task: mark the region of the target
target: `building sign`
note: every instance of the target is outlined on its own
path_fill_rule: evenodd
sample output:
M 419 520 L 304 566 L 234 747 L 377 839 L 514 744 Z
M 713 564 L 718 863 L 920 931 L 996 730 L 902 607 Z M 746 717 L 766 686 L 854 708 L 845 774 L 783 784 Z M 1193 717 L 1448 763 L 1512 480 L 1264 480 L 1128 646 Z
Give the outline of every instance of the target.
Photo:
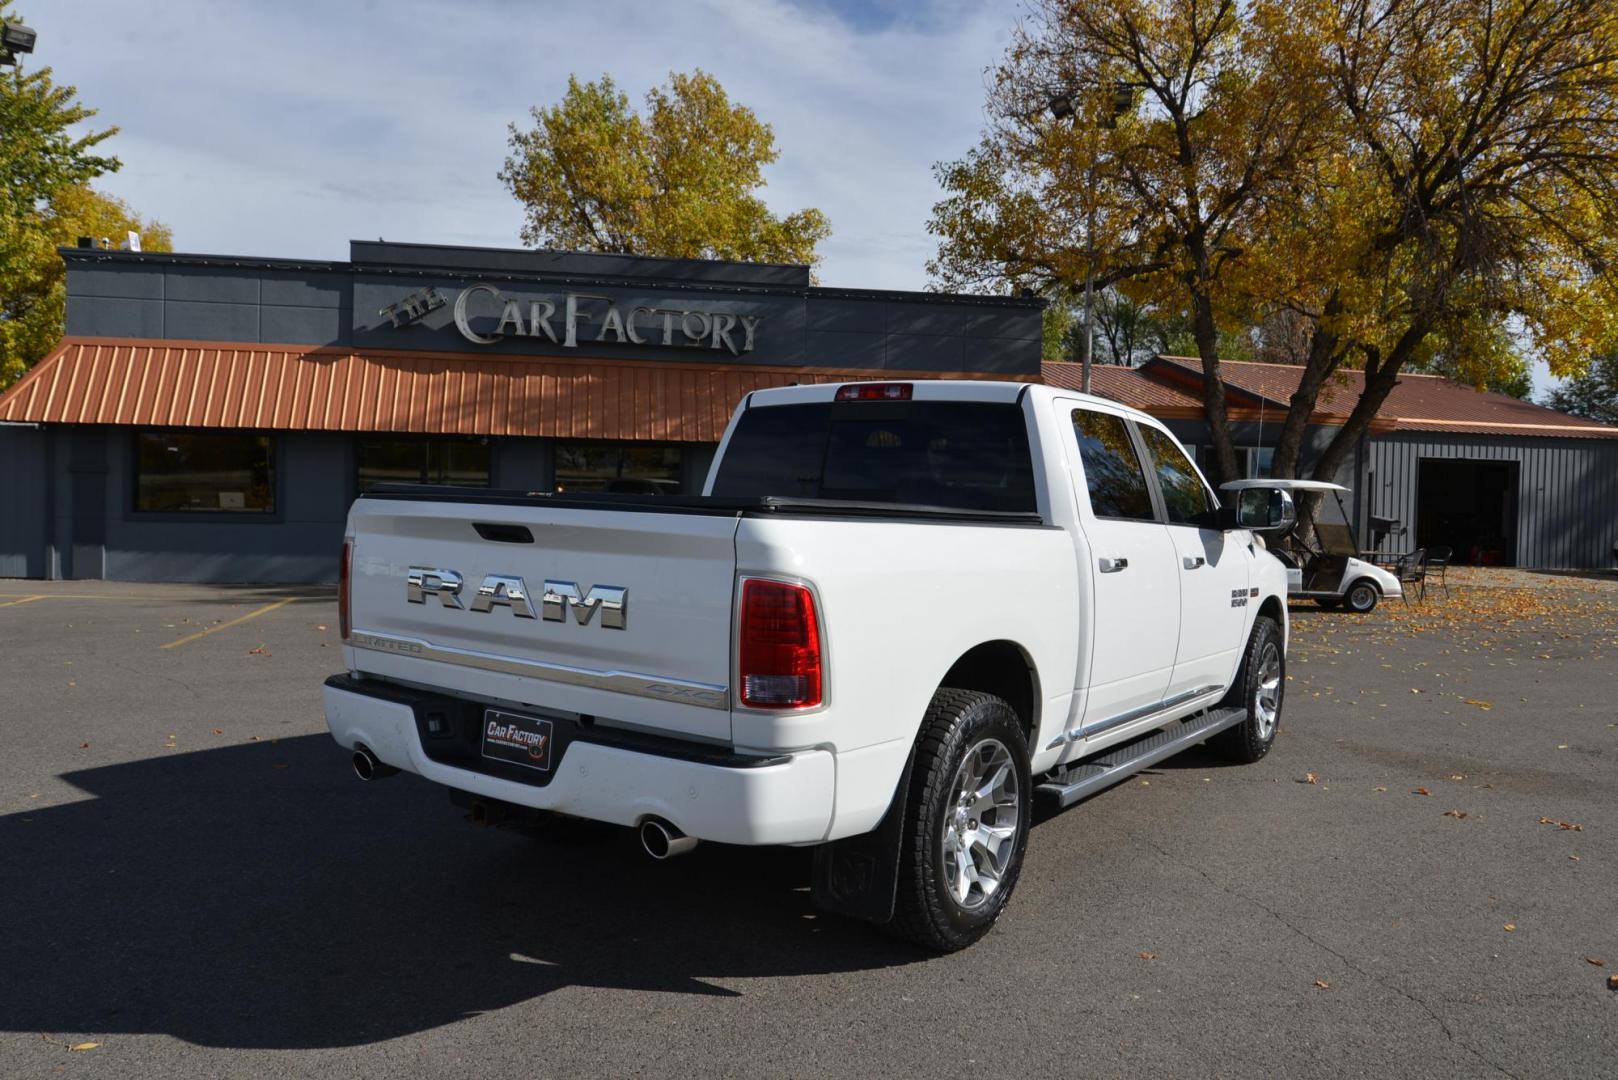
M 762 317 L 718 310 L 660 306 L 621 307 L 612 298 L 597 294 L 569 292 L 557 299 L 507 298 L 492 284 L 478 283 L 461 290 L 454 304 L 454 324 L 465 339 L 475 344 L 491 345 L 510 338 L 536 338 L 568 348 L 599 343 L 726 350 L 737 357 L 753 350 Z M 471 323 L 480 313 L 491 317 L 498 311 L 498 319 L 491 333 Z M 416 298 L 416 308 L 426 303 L 418 293 L 391 307 L 402 308 L 408 320 L 421 317 L 404 305 Z M 444 302 L 433 292 L 438 307 Z
M 432 311 L 444 306 L 445 302 L 433 286 L 429 286 L 408 295 L 396 303 L 388 305 L 379 310 L 378 314 L 389 319 L 394 327 L 401 327 L 416 322 Z

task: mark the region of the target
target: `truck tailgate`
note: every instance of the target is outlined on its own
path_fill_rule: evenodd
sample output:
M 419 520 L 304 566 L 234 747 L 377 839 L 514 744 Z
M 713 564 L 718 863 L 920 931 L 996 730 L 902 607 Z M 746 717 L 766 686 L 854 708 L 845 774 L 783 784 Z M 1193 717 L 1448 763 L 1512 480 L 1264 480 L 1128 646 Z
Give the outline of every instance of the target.
M 728 693 L 737 518 L 727 514 L 590 510 L 534 505 L 362 498 L 353 505 L 349 524 L 353 538 L 351 664 L 361 672 L 583 715 L 656 732 L 723 741 L 731 739 Z M 600 602 L 614 598 L 623 589 L 619 613 Z M 418 588 L 410 589 L 411 568 L 418 568 Z

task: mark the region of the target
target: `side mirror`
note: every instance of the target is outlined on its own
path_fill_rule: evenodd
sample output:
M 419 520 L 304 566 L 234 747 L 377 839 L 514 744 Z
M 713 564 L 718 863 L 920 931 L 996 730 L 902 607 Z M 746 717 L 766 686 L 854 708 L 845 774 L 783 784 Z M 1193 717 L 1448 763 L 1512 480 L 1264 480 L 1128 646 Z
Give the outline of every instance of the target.
M 1296 509 L 1291 493 L 1284 489 L 1247 488 L 1236 492 L 1236 506 L 1226 508 L 1224 527 L 1228 529 L 1245 529 L 1257 532 L 1282 532 L 1292 527 L 1297 521 Z

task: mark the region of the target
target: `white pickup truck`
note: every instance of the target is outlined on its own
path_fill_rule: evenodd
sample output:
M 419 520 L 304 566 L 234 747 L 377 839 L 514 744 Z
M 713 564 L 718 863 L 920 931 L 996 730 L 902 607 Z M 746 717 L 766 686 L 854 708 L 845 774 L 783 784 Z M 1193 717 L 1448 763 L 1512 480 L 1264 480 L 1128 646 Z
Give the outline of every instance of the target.
M 377 489 L 357 499 L 349 516 L 339 603 L 346 672 L 326 681 L 323 700 L 330 729 L 363 780 L 407 770 L 446 785 L 478 821 L 549 812 L 634 827 L 654 857 L 681 853 L 703 840 L 735 844 L 816 846 L 813 897 L 826 909 L 873 920 L 936 950 L 960 949 L 984 934 L 1006 905 L 1020 872 L 1035 798 L 1063 807 L 1192 745 L 1211 740 L 1238 761 L 1257 761 L 1271 748 L 1283 704 L 1287 628 L 1286 573 L 1255 533 L 1291 524 L 1292 502 L 1282 491 L 1251 490 L 1225 509 L 1171 434 L 1151 417 L 1107 401 L 1039 385 L 965 381 L 796 386 L 753 393 L 737 407 L 701 497 L 555 494 L 426 488 Z

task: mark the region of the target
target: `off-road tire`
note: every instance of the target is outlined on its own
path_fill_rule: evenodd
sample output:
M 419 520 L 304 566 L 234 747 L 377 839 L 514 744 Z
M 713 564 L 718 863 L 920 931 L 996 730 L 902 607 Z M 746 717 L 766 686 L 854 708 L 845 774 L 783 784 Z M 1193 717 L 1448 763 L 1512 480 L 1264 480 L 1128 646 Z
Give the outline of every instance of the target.
M 1261 615 L 1256 620 L 1235 682 L 1220 708 L 1244 708 L 1247 714 L 1243 721 L 1215 736 L 1209 743 L 1216 750 L 1237 763 L 1254 763 L 1265 757 L 1274 744 L 1284 701 L 1285 683 L 1285 655 L 1281 630 L 1277 622 L 1269 617 Z M 1261 692 L 1273 695 L 1273 715 L 1267 716 L 1260 698 Z M 1272 660 L 1275 666 L 1265 673 Z M 1262 686 L 1267 682 L 1273 682 L 1273 687 Z
M 1347 608 L 1357 614 L 1368 614 L 1375 608 L 1381 597 L 1380 589 L 1368 578 L 1361 578 L 1355 580 L 1344 593 L 1344 603 Z
M 887 930 L 931 950 L 950 952 L 966 948 L 987 933 L 1008 902 L 1020 874 L 1029 831 L 1032 790 L 1028 750 L 1019 717 L 1006 701 L 991 694 L 943 687 L 936 692 L 926 712 L 916 746 L 901 843 L 895 910 Z M 997 888 L 976 907 L 967 908 L 957 901 L 944 878 L 944 825 L 955 816 L 955 782 L 967 754 L 987 745 L 992 739 L 1008 750 L 1017 790 L 1016 833 Z

